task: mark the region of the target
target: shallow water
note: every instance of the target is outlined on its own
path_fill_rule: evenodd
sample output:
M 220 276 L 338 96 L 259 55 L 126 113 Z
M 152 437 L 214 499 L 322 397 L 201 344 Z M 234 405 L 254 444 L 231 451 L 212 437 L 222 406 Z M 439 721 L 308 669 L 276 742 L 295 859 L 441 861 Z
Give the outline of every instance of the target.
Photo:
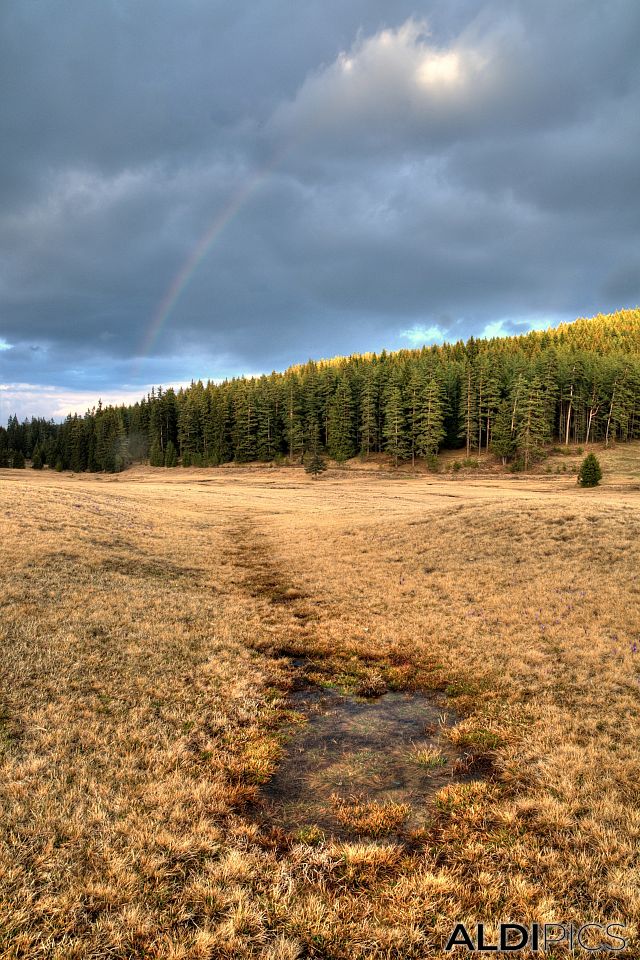
M 263 791 L 266 815 L 271 824 L 292 833 L 302 834 L 316 827 L 326 834 L 339 836 L 396 834 L 418 829 L 428 823 L 433 810 L 434 794 L 451 781 L 456 754 L 443 736 L 443 728 L 453 723 L 454 717 L 427 695 L 388 693 L 374 700 L 363 700 L 334 691 L 313 689 L 294 693 L 291 698 L 293 708 L 308 717 L 307 721 L 294 727 L 278 769 Z M 355 802 L 378 805 L 406 805 L 406 816 L 388 829 L 363 829 L 341 816 L 339 810 Z

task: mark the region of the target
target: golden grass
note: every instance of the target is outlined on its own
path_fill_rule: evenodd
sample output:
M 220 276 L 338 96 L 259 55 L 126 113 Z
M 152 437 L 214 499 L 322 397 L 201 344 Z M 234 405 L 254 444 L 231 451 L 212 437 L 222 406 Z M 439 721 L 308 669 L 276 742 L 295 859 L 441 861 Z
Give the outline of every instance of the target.
M 0 949 L 4 958 L 408 958 L 442 957 L 442 944 L 457 921 L 622 921 L 636 939 L 626 956 L 637 957 L 640 908 L 640 652 L 640 520 L 640 498 L 627 482 L 582 492 L 571 476 L 501 479 L 430 477 L 397 479 L 363 470 L 333 471 L 316 483 L 297 470 L 134 470 L 114 478 L 0 471 L 2 508 L 0 626 L 3 656 L 0 698 Z M 461 720 L 444 730 L 468 769 L 490 774 L 438 792 L 431 827 L 409 847 L 378 837 L 351 843 L 303 834 L 297 839 L 256 824 L 252 806 L 278 761 L 288 720 L 286 694 L 301 671 L 310 679 L 371 693 L 412 688 L 438 691 Z M 343 810 L 378 832 L 380 810 Z M 305 658 L 297 669 L 284 653 Z

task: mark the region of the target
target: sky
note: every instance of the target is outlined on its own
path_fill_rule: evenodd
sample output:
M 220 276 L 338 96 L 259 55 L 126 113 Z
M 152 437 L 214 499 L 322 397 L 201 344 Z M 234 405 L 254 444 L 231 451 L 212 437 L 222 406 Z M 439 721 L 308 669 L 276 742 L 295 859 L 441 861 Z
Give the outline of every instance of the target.
M 640 303 L 640 6 L 637 0 L 392 0 L 5 0 L 0 12 L 0 423 L 11 414 L 60 418 L 102 402 L 134 401 L 151 387 L 279 370 L 308 359 L 521 332 Z

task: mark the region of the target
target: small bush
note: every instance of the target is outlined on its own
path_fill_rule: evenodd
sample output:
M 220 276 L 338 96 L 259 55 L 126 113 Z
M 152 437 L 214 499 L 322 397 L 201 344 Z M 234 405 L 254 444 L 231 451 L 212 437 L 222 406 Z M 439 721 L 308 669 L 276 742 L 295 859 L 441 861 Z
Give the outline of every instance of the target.
M 578 483 L 583 487 L 594 487 L 598 485 L 602 477 L 602 472 L 600 464 L 595 454 L 591 453 L 582 462 L 578 476 Z

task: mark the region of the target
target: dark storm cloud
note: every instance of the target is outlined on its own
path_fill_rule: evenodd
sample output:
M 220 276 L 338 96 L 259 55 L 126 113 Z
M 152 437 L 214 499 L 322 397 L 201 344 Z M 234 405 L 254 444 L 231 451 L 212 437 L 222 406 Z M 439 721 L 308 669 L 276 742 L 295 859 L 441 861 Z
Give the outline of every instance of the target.
M 4 406 L 22 389 L 7 384 L 46 384 L 86 390 L 270 369 L 314 355 L 392 347 L 433 339 L 508 330 L 640 302 L 637 238 L 640 224 L 640 6 L 633 0 L 427 2 L 420 4 L 338 0 L 207 3 L 201 0 L 104 1 L 44 0 L 1 5 L 0 16 L 0 366 Z M 154 339 L 147 335 L 174 281 L 217 216 L 222 226 Z

